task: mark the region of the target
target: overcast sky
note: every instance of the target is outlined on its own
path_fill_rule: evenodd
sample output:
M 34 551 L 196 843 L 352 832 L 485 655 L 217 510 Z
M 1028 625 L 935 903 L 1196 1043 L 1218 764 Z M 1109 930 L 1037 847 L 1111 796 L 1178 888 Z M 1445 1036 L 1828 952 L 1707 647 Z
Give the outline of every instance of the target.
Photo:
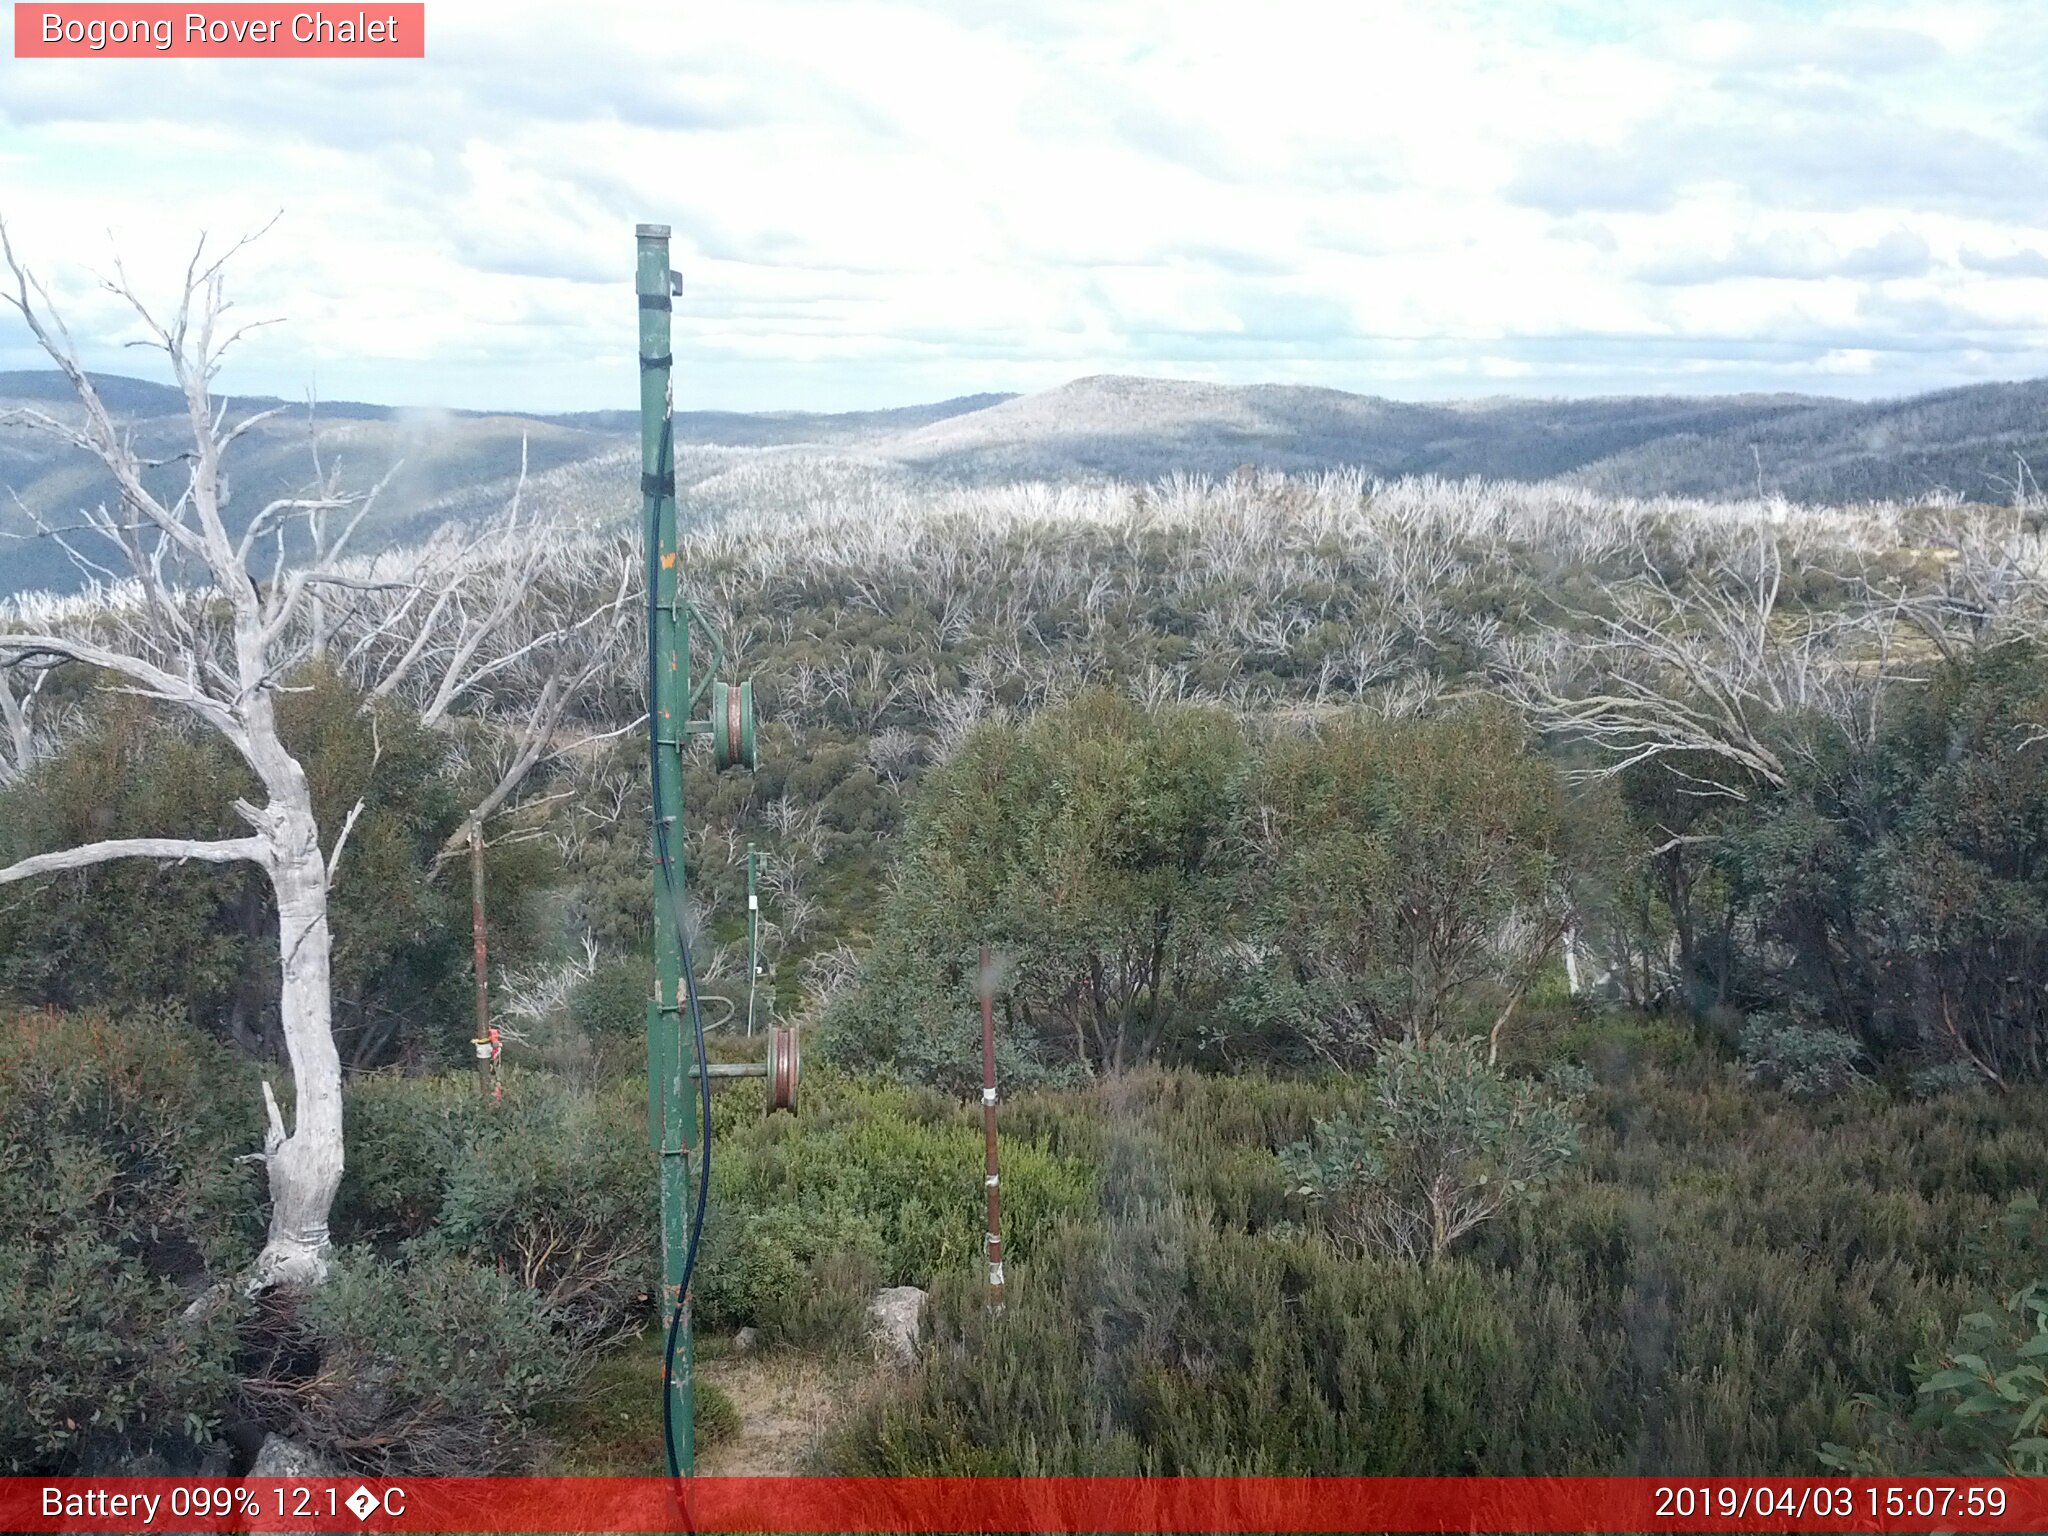
M 711 6 L 429 1 L 425 61 L 46 61 L 0 57 L 0 216 L 61 297 L 93 363 L 140 371 L 117 313 L 92 288 L 117 249 L 140 284 L 161 288 L 201 230 L 228 236 L 283 218 L 233 269 L 241 309 L 287 322 L 251 342 L 224 382 L 240 390 L 433 405 L 586 410 L 634 403 L 633 223 L 668 221 L 689 289 L 676 315 L 679 405 L 855 409 L 988 390 L 1033 390 L 1093 372 L 1322 384 L 1398 397 L 1787 389 L 1869 397 L 2048 372 L 2048 4 L 1743 5 L 1151 0 L 754 0 Z M 0 368 L 30 365 L 19 327 L 0 321 Z

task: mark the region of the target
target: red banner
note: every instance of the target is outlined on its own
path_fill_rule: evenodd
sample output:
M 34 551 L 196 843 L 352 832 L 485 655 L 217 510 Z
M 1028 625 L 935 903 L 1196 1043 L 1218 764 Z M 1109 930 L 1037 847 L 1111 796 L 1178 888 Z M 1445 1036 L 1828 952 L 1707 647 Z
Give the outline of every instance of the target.
M 14 4 L 14 51 L 16 58 L 165 58 L 188 57 L 296 58 L 423 58 L 425 54 L 425 6 L 422 2 L 319 6 L 264 3 L 136 4 L 114 3 L 21 3 Z
M 16 1532 L 915 1532 L 1995 1532 L 2048 1531 L 2048 1480 L 1804 1478 L 704 1478 L 688 1480 L 601 1478 L 383 1479 L 0 1478 L 0 1529 Z

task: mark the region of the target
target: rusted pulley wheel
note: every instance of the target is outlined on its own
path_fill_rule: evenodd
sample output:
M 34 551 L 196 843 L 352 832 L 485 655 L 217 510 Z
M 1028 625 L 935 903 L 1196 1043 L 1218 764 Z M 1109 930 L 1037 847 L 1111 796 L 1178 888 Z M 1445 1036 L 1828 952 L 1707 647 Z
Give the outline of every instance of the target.
M 713 684 L 710 714 L 715 765 L 721 771 L 737 766 L 752 771 L 757 765 L 755 722 L 751 679 L 737 684 L 718 682 Z
M 768 1069 L 767 1114 L 781 1111 L 794 1113 L 796 1108 L 800 1058 L 797 1030 L 793 1027 L 775 1027 L 770 1030 Z

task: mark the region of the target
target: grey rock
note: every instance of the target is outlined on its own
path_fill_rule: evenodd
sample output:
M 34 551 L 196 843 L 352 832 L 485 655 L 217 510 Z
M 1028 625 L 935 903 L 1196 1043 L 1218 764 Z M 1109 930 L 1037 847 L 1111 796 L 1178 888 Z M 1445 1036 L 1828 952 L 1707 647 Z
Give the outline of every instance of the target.
M 903 1364 L 914 1364 L 918 1356 L 918 1344 L 927 1291 L 913 1286 L 900 1286 L 880 1290 L 870 1303 L 868 1310 L 871 1338 L 879 1355 Z
M 266 1436 L 248 1475 L 255 1477 L 330 1477 L 339 1475 L 339 1471 L 317 1452 L 273 1433 Z
M 733 1336 L 732 1345 L 734 1353 L 747 1353 L 759 1348 L 760 1332 L 756 1327 L 748 1326 L 739 1329 Z

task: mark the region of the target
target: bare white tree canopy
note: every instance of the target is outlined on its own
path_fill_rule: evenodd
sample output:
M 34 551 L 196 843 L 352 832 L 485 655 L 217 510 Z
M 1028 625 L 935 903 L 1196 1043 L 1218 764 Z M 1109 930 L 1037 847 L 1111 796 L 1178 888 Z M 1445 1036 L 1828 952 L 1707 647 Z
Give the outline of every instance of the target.
M 201 723 L 222 738 L 249 769 L 261 795 L 232 805 L 249 834 L 223 839 L 119 838 L 36 854 L 0 870 L 2 884 L 129 858 L 252 863 L 265 873 L 277 904 L 281 966 L 280 1021 L 295 1092 L 289 1125 L 266 1083 L 264 1154 L 272 1200 L 269 1237 L 247 1280 L 251 1287 L 318 1282 L 325 1274 L 329 1210 L 344 1167 L 341 1073 L 332 1027 L 328 895 L 364 803 L 322 834 L 304 771 L 279 734 L 274 701 L 298 668 L 322 657 L 353 678 L 371 700 L 414 706 L 424 724 L 455 731 L 483 787 L 448 847 L 514 805 L 537 765 L 565 749 L 557 737 L 566 712 L 591 681 L 615 667 L 636 566 L 624 541 L 578 538 L 525 525 L 518 496 L 495 524 L 439 539 L 422 556 L 362 560 L 352 547 L 378 493 L 347 494 L 310 437 L 308 484 L 243 516 L 231 507 L 227 454 L 271 409 L 234 419 L 212 390 L 224 357 L 248 328 L 229 325 L 222 270 L 238 248 L 209 259 L 202 240 L 172 307 L 159 316 L 117 271 L 106 287 L 130 307 L 186 400 L 191 447 L 167 460 L 146 461 L 100 397 L 47 293 L 0 228 L 0 249 L 12 281 L 5 300 L 72 387 L 80 414 L 14 409 L 0 419 L 45 433 L 98 461 L 119 488 L 118 504 L 82 508 L 74 521 L 34 520 L 89 580 L 83 601 L 18 600 L 0 615 L 0 779 L 27 773 L 49 745 L 35 708 L 52 669 L 70 664 Z M 175 494 L 151 488 L 172 465 L 184 472 Z M 595 607 L 578 605 L 593 588 L 607 594 Z
M 99 460 L 120 487 L 119 505 L 83 509 L 79 533 L 47 527 L 80 566 L 118 588 L 120 600 L 98 606 L 94 618 L 48 632 L 14 626 L 0 633 L 0 661 L 17 674 L 69 662 L 106 675 L 119 687 L 187 713 L 218 733 L 248 766 L 263 793 L 262 803 L 234 803 L 251 835 L 223 840 L 115 839 L 30 858 L 0 870 L 0 884 L 121 858 L 251 861 L 266 873 L 277 901 L 282 969 L 281 1020 L 294 1083 L 294 1113 L 290 1127 L 265 1088 L 265 1150 L 272 1200 L 270 1234 L 249 1278 L 252 1286 L 314 1283 L 325 1275 L 328 1212 L 343 1169 L 340 1065 L 331 1029 L 329 875 L 306 775 L 278 735 L 275 693 L 298 655 L 294 635 L 311 593 L 347 581 L 334 564 L 373 498 L 354 503 L 321 481 L 261 508 L 235 531 L 230 521 L 224 461 L 227 451 L 264 413 L 232 423 L 210 390 L 223 358 L 244 330 L 227 330 L 221 269 L 233 250 L 208 262 L 200 243 L 174 307 L 161 319 L 119 276 L 107 286 L 131 306 L 186 399 L 191 435 L 183 488 L 167 501 L 145 484 L 146 465 L 100 399 L 44 289 L 17 256 L 0 225 L 0 248 L 14 282 L 7 301 L 70 383 L 84 414 L 81 426 L 33 409 L 9 412 L 8 419 L 49 433 Z M 342 509 L 352 513 L 323 560 L 289 567 L 285 532 L 293 521 Z M 267 585 L 253 574 L 264 552 L 273 556 Z

